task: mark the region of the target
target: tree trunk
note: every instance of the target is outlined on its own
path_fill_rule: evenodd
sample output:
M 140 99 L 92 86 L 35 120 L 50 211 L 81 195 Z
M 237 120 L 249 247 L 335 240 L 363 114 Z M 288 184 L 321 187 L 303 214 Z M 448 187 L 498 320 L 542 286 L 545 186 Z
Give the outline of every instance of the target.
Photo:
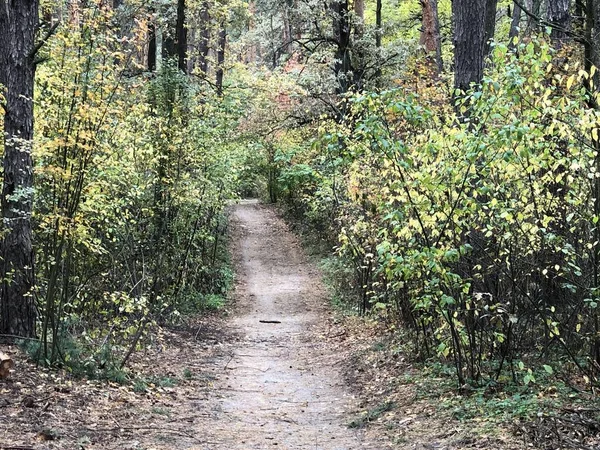
M 185 0 L 178 0 L 176 30 L 176 43 L 179 69 L 185 73 L 187 73 L 187 47 L 188 43 L 187 39 L 186 16 L 186 9 Z
M 455 80 L 454 84 L 455 88 L 461 91 L 467 91 L 472 83 L 479 83 L 483 75 L 484 47 L 485 38 L 486 4 L 480 0 L 453 0 L 452 5 L 452 11 L 454 19 L 454 46 Z
M 513 3 L 513 8 L 511 21 L 511 25 L 509 33 L 509 48 L 514 49 L 515 47 L 514 38 L 518 36 L 521 19 L 522 9 L 517 5 Z
M 443 69 L 443 64 L 441 56 L 441 42 L 439 22 L 437 0 L 421 0 L 422 12 L 422 30 L 420 38 L 420 43 L 423 47 L 427 55 L 434 55 L 435 66 L 439 74 Z
M 202 29 L 200 33 L 198 45 L 199 52 L 198 55 L 198 65 L 202 73 L 206 74 L 208 70 L 208 59 L 210 40 L 210 22 L 209 5 L 207 1 L 202 3 L 200 14 L 200 22 Z
M 220 30 L 218 40 L 217 63 L 216 80 L 216 84 L 217 94 L 222 97 L 223 94 L 224 65 L 225 59 L 225 55 L 227 36 L 226 26 L 225 22 L 222 22 Z
M 354 12 L 356 17 L 362 25 L 363 22 L 364 24 L 365 14 L 365 0 L 354 0 Z
M 34 107 L 33 103 L 35 68 L 34 58 L 35 34 L 39 19 L 39 0 L 0 0 L 0 83 L 5 87 L 4 146 L 4 175 L 1 202 L 1 207 L 4 226 L 4 237 L 0 245 L 0 274 L 2 281 L 0 295 L 0 333 L 34 338 L 37 315 L 32 294 L 34 283 L 34 259 L 31 220 L 33 197 L 33 168 L 32 151 Z
M 155 71 L 157 67 L 157 48 L 156 31 L 156 27 L 154 23 L 150 23 L 148 31 L 148 50 L 147 67 L 149 71 Z
M 551 31 L 551 37 L 558 46 L 566 39 L 568 31 L 570 27 L 571 17 L 569 12 L 570 0 L 548 0 L 547 5 L 547 17 L 549 22 L 554 25 Z
M 376 3 L 376 48 L 379 49 L 382 47 L 382 32 L 383 34 L 382 25 L 382 0 L 377 0 Z
M 282 13 L 283 25 L 283 41 L 284 43 L 283 52 L 290 56 L 293 54 L 294 46 L 292 42 L 294 38 L 294 28 L 292 24 L 292 18 L 291 14 L 294 9 L 295 5 L 293 0 L 286 0 L 284 8 Z
M 540 13 L 542 0 L 529 0 L 527 5 L 529 10 L 532 14 L 529 16 L 527 28 L 528 28 L 528 32 L 532 32 L 537 29 L 539 24 L 536 18 L 540 18 Z
M 332 2 L 333 18 L 333 25 L 334 35 L 337 45 L 334 66 L 334 71 L 338 84 L 336 91 L 339 94 L 343 94 L 349 91 L 351 84 L 351 78 L 352 66 L 350 54 L 351 40 L 351 33 L 349 19 L 349 9 L 348 0 L 335 0 Z
M 484 59 L 488 56 L 490 52 L 490 42 L 494 39 L 495 33 L 496 24 L 497 6 L 498 0 L 486 0 L 485 5 L 485 12 L 484 35 Z

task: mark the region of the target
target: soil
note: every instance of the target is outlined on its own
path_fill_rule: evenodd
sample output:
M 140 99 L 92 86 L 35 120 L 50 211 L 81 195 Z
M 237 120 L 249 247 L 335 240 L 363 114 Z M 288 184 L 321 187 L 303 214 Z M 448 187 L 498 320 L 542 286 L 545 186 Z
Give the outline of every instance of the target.
M 208 440 L 220 443 L 218 448 L 239 449 L 279 448 L 286 449 L 331 449 L 348 450 L 380 447 L 366 441 L 362 433 L 348 428 L 348 411 L 352 397 L 341 376 L 339 356 L 327 342 L 325 325 L 329 314 L 325 292 L 319 274 L 307 260 L 294 237 L 273 211 L 254 202 L 244 202 L 236 207 L 234 213 L 238 235 L 236 254 L 239 280 L 236 291 L 238 314 L 229 324 L 230 331 L 240 336 L 225 367 L 224 374 L 216 388 L 222 398 L 218 404 L 213 426 L 206 429 Z

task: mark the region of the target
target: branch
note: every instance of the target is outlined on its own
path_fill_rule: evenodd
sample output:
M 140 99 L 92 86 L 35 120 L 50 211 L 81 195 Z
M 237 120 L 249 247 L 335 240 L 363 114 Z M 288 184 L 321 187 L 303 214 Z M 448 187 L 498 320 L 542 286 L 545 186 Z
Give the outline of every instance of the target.
M 57 22 L 53 24 L 47 32 L 46 34 L 41 40 L 32 50 L 29 55 L 29 58 L 33 59 L 50 38 L 55 33 L 58 28 L 60 24 L 60 21 L 57 21 Z
M 513 0 L 514 4 L 520 8 L 526 15 L 533 19 L 540 24 L 562 32 L 566 35 L 574 39 L 575 41 L 585 45 L 590 45 L 589 41 L 585 38 L 580 35 L 560 26 L 553 23 L 549 22 L 534 14 L 530 11 L 518 0 Z

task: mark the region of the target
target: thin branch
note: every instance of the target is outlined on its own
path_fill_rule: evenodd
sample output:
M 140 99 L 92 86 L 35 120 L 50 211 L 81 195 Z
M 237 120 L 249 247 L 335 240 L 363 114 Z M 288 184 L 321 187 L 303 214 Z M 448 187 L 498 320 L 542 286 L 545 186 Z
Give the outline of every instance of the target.
M 577 42 L 582 43 L 580 44 L 590 45 L 589 41 L 584 37 L 565 28 L 548 21 L 534 14 L 530 11 L 518 0 L 513 0 L 514 4 L 520 8 L 526 15 L 533 19 L 538 23 L 542 25 L 546 26 L 564 33 L 568 36 L 572 38 Z
M 39 51 L 54 34 L 60 25 L 60 21 L 57 21 L 57 22 L 53 24 L 47 32 L 45 36 L 40 40 L 32 50 L 29 55 L 29 58 L 34 59 L 37 54 Z

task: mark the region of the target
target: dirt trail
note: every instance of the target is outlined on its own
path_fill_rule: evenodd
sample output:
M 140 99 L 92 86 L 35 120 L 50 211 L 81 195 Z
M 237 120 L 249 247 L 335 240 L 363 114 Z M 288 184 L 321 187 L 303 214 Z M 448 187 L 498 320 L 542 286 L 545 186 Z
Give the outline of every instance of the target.
M 332 338 L 327 338 L 331 316 L 318 271 L 308 263 L 297 241 L 271 208 L 251 202 L 243 202 L 233 208 L 233 254 L 236 259 L 235 315 L 229 318 L 207 315 L 180 326 L 152 330 L 153 345 L 131 357 L 131 374 L 138 374 L 137 384 L 122 384 L 72 378 L 68 372 L 43 369 L 34 365 L 13 345 L 0 346 L 0 351 L 14 355 L 17 369 L 9 380 L 0 380 L 0 448 L 23 448 L 39 450 L 134 450 L 257 450 L 261 449 L 382 450 L 384 446 L 366 442 L 361 431 L 349 429 L 346 425 L 356 414 L 357 407 L 339 375 L 346 362 Z
M 378 447 L 364 441 L 359 431 L 347 428 L 348 417 L 345 413 L 350 397 L 336 368 L 334 351 L 319 337 L 326 315 L 325 300 L 319 274 L 307 261 L 294 237 L 272 210 L 253 202 L 243 202 L 234 208 L 238 284 L 236 290 L 238 314 L 230 323 L 232 333 L 240 336 L 226 364 L 225 373 L 215 385 L 215 395 L 221 396 L 211 423 L 207 424 L 206 441 L 215 443 L 214 449 L 305 449 L 352 450 Z

